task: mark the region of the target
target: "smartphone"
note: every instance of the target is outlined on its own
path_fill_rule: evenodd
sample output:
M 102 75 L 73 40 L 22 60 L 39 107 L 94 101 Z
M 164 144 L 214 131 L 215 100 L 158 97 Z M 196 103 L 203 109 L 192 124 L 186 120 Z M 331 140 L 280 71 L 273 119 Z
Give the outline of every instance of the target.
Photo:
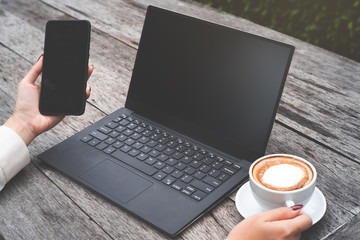
M 90 43 L 90 34 L 91 26 L 89 21 L 85 20 L 49 20 L 46 25 L 43 62 L 42 77 L 39 107 L 40 113 L 44 115 L 80 115 L 84 113 L 86 101 L 86 85 L 88 74 L 88 63 Z

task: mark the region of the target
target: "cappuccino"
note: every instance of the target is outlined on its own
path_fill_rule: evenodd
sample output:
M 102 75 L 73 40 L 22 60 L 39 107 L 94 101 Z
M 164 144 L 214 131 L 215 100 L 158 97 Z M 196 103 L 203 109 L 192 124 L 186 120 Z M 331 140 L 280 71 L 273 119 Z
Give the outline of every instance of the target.
M 310 166 L 304 162 L 298 159 L 288 156 L 274 156 L 265 158 L 260 161 L 256 163 L 252 170 L 252 175 L 256 182 L 267 188 L 278 191 L 290 191 L 303 188 L 311 182 L 313 178 L 313 172 Z

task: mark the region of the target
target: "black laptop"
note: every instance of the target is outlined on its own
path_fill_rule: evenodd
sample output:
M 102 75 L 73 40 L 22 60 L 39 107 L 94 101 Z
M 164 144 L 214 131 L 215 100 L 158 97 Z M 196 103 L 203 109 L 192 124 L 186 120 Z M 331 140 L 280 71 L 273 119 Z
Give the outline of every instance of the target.
M 170 236 L 176 235 L 228 195 L 247 179 L 250 163 L 264 154 L 271 131 L 293 53 L 294 47 L 289 45 L 156 7 L 150 6 L 148 8 L 125 106 L 41 154 L 39 158 L 79 182 L 90 188 Z

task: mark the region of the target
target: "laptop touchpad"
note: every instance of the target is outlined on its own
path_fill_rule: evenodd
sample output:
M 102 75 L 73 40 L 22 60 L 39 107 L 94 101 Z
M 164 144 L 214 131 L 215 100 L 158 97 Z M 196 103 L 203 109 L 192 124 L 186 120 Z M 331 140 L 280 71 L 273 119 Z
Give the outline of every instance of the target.
M 86 181 L 95 190 L 102 193 L 106 196 L 106 195 L 110 195 L 120 201 L 126 203 L 150 187 L 153 183 L 147 180 L 133 172 L 117 164 L 110 160 L 106 159 L 106 160 L 97 165 L 80 176 L 80 178 Z

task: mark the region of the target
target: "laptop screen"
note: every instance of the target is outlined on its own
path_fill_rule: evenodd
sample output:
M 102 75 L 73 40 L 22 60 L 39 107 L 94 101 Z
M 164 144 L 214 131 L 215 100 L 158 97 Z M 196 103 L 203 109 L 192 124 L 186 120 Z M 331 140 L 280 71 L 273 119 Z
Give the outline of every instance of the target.
M 256 158 L 264 154 L 271 130 L 294 49 L 294 47 L 237 30 L 149 6 L 147 13 L 140 42 L 126 103 L 126 107 L 137 113 L 168 127 L 236 157 Z

